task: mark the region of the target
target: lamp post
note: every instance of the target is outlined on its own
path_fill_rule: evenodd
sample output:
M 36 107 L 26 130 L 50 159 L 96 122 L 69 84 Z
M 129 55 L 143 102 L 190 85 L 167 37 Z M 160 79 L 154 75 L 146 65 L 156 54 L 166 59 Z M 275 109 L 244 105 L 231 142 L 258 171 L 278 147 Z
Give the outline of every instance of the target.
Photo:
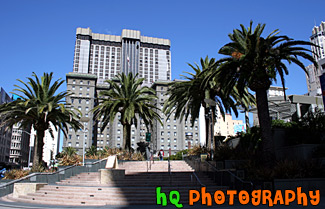
M 191 140 L 193 139 L 193 135 L 192 132 L 187 132 L 185 136 L 188 143 L 188 149 L 191 149 Z
M 29 142 L 29 149 L 28 164 L 28 168 L 30 168 L 31 154 L 32 147 Z M 26 131 L 22 130 L 21 131 L 29 135 L 30 137 L 32 134 Z M 35 141 L 36 135 L 35 133 L 34 136 L 34 141 Z M 35 144 L 35 142 L 33 143 Z
M 83 141 L 83 159 L 82 164 L 84 167 L 85 155 L 85 144 L 86 128 L 86 124 L 90 119 L 87 117 L 82 117 L 81 116 L 80 121 L 83 122 L 83 130 L 84 134 Z

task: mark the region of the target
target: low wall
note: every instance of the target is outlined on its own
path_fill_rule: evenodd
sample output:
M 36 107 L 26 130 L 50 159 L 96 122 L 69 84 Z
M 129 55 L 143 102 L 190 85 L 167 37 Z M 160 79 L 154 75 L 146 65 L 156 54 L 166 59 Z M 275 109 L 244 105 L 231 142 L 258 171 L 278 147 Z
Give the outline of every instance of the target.
M 0 185 L 0 197 L 2 197 L 11 193 L 13 193 L 14 185 L 16 183 L 42 183 L 53 184 L 57 182 L 71 177 L 72 176 L 85 172 L 96 172 L 100 169 L 105 168 L 106 163 L 106 159 L 103 159 L 98 161 L 94 163 L 86 163 L 85 166 L 74 166 L 76 165 L 71 166 L 59 167 L 57 172 L 53 173 L 33 173 L 29 175 L 17 180 L 13 180 L 7 183 Z
M 305 192 L 319 190 L 321 195 L 324 196 L 325 194 L 325 193 L 322 193 L 321 191 L 325 191 L 325 178 L 306 178 L 302 179 L 275 179 L 274 182 L 274 189 L 283 191 L 286 190 L 291 190 L 296 191 L 297 189 L 297 187 L 302 187 L 302 191 Z

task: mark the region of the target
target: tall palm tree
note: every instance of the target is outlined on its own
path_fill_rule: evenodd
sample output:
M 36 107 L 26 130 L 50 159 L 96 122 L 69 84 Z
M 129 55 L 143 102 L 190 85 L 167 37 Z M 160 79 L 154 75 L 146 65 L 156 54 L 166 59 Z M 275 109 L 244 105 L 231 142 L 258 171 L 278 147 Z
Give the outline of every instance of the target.
M 15 124 L 20 123 L 20 127 L 25 128 L 32 125 L 36 132 L 36 137 L 34 145 L 33 169 L 37 169 L 42 161 L 43 150 L 44 142 L 43 138 L 44 138 L 45 131 L 49 129 L 51 133 L 50 125 L 52 124 L 56 130 L 62 130 L 66 136 L 67 124 L 76 130 L 80 129 L 82 126 L 78 120 L 78 116 L 70 109 L 69 105 L 65 104 L 64 100 L 68 93 L 64 92 L 56 93 L 58 89 L 65 81 L 60 79 L 52 82 L 52 77 L 53 73 L 44 73 L 40 80 L 35 73 L 31 75 L 35 78 L 27 78 L 29 82 L 26 83 L 18 79 L 18 81 L 24 86 L 22 87 L 16 85 L 13 94 L 17 95 L 18 99 L 12 102 L 4 104 L 0 106 L 0 116 L 2 120 L 1 126 L 4 126 L 8 128 Z
M 115 118 L 117 113 L 121 113 L 120 121 L 123 126 L 123 146 L 126 150 L 130 148 L 131 124 L 137 125 L 137 117 L 140 117 L 144 121 L 149 131 L 149 125 L 152 126 L 154 120 L 158 120 L 161 124 L 161 117 L 157 112 L 158 108 L 153 105 L 153 100 L 157 99 L 155 90 L 145 86 L 142 86 L 144 78 L 137 79 L 137 75 L 133 76 L 132 72 L 127 75 L 122 73 L 117 75 L 117 81 L 111 80 L 106 80 L 110 87 L 109 90 L 102 91 L 98 94 L 101 98 L 98 106 L 97 106 L 92 110 L 94 113 L 94 117 L 98 120 L 102 120 L 102 124 L 101 131 L 103 131 L 108 124 L 113 122 Z
M 206 117 L 206 144 L 209 150 L 211 147 L 211 134 L 214 133 L 213 129 L 216 115 L 216 111 L 218 108 L 223 118 L 226 112 L 234 111 L 237 116 L 236 100 L 240 98 L 239 97 L 235 90 L 227 95 L 219 84 L 213 80 L 208 81 L 208 85 L 204 85 L 205 78 L 208 74 L 207 73 L 211 71 L 213 72 L 217 70 L 217 66 L 214 58 L 210 59 L 209 60 L 208 55 L 205 59 L 201 58 L 200 61 L 201 67 L 196 62 L 194 66 L 190 64 L 189 65 L 194 71 L 194 73 L 186 73 L 190 76 L 182 76 L 187 80 L 185 81 L 175 82 L 171 83 L 170 87 L 167 92 L 170 96 L 165 103 L 163 110 L 168 117 L 173 113 L 175 113 L 175 117 L 182 120 L 184 116 L 186 121 L 190 114 L 191 116 L 191 124 L 194 125 L 195 119 L 198 119 L 201 106 L 204 108 L 204 112 L 207 117 L 209 113 L 211 118 Z M 216 102 L 212 105 L 207 103 L 208 100 Z M 212 119 L 212 129 L 209 128 L 210 119 Z
M 284 91 L 285 89 L 285 81 L 284 76 L 289 74 L 285 61 L 290 64 L 293 63 L 299 66 L 307 73 L 303 63 L 298 58 L 299 56 L 312 62 L 317 66 L 316 62 L 311 55 L 307 53 L 311 51 L 301 46 L 314 45 L 309 42 L 303 41 L 296 41 L 286 36 L 280 36 L 278 30 L 275 30 L 266 37 L 261 37 L 266 24 L 258 24 L 254 30 L 252 26 L 253 22 L 251 20 L 250 25 L 247 29 L 241 24 L 241 29 L 235 29 L 229 36 L 231 42 L 223 46 L 218 53 L 228 56 L 218 61 L 218 63 L 222 63 L 219 71 L 212 73 L 210 78 L 216 76 L 218 77 L 218 81 L 230 89 L 236 84 L 241 93 L 246 86 L 256 93 L 256 99 L 259 121 L 262 134 L 263 146 L 263 162 L 269 165 L 272 161 L 273 153 L 273 149 L 271 137 L 271 122 L 269 114 L 267 92 L 272 82 L 276 81 L 276 76 L 279 75 Z

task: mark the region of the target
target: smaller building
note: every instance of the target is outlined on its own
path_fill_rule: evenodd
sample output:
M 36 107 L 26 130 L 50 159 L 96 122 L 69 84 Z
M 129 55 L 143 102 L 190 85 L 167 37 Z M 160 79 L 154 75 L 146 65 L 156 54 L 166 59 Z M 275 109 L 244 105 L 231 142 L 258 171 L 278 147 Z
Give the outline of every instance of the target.
M 27 167 L 28 166 L 29 158 L 29 154 L 30 148 L 29 150 L 30 136 L 30 127 L 25 129 L 23 129 L 19 128 L 20 124 L 15 124 L 12 129 L 12 134 L 10 152 L 10 157 L 9 162 L 23 167 Z
M 244 127 L 244 124 L 242 120 L 233 120 L 231 114 L 225 114 L 225 118 L 224 118 L 220 115 L 217 116 L 217 119 L 214 128 L 214 135 L 217 136 L 226 136 L 226 137 L 230 136 L 234 136 L 238 132 L 238 128 L 236 128 L 240 125 L 243 125 Z
M 11 140 L 11 136 L 12 134 L 10 129 L 7 129 L 6 131 L 6 127 L 0 127 L 0 162 L 7 163 L 9 162 L 9 157 Z M 10 97 L 1 86 L 0 88 L 0 104 L 2 104 L 7 103 L 12 101 Z M 1 117 L 0 120 L 1 122 Z
M 274 119 L 278 119 L 286 121 L 296 121 L 303 116 L 309 111 L 316 112 L 314 111 L 318 110 L 324 111 L 324 107 L 322 99 L 320 96 L 295 95 L 291 95 L 284 97 L 283 89 L 279 87 L 271 87 L 269 93 L 268 102 L 270 118 Z M 249 110 L 249 112 L 253 113 L 254 125 L 259 125 L 257 112 L 257 108 L 254 107 Z
M 55 130 L 55 127 L 51 124 L 50 128 L 51 128 L 53 135 L 54 136 L 51 135 L 49 130 L 46 131 L 44 137 L 43 156 L 43 161 L 49 166 L 52 159 L 55 159 L 55 157 L 57 154 L 59 150 L 60 132 L 59 130 Z M 36 135 L 36 131 L 32 128 L 30 138 L 30 142 L 29 146 L 30 146 L 32 150 L 34 147 L 34 140 Z M 33 156 L 32 154 L 31 156 L 31 161 L 29 162 L 32 162 Z

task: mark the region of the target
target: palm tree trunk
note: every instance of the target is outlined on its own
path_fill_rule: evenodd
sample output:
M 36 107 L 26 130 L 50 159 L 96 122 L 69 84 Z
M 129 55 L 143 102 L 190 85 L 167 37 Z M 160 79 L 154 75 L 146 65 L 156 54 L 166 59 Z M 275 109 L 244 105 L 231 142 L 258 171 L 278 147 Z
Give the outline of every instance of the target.
M 214 134 L 214 128 L 216 115 L 215 114 L 216 108 L 214 105 L 212 108 L 212 114 L 211 129 L 211 133 L 212 137 L 211 135 L 213 146 L 213 152 L 215 152 L 216 146 Z
M 127 124 L 126 124 L 124 125 L 123 126 L 123 147 L 128 150 L 131 148 L 130 143 L 131 139 L 130 141 L 131 137 L 131 125 Z
M 44 141 L 45 130 L 36 130 L 36 134 L 37 136 L 34 141 L 34 148 L 33 165 L 33 170 L 38 170 L 38 169 L 42 162 L 43 151 Z
M 271 127 L 271 120 L 269 115 L 269 111 L 267 94 L 267 90 L 265 89 L 257 89 L 256 92 L 256 99 L 258 114 L 259 122 L 261 131 L 262 139 L 262 160 L 263 164 L 269 167 L 273 164 L 274 155 L 273 148 L 272 136 Z
M 211 142 L 210 138 L 211 140 L 210 131 L 210 123 L 209 108 L 204 108 L 205 112 L 205 121 L 206 137 L 206 145 L 208 150 L 210 150 L 211 146 Z

